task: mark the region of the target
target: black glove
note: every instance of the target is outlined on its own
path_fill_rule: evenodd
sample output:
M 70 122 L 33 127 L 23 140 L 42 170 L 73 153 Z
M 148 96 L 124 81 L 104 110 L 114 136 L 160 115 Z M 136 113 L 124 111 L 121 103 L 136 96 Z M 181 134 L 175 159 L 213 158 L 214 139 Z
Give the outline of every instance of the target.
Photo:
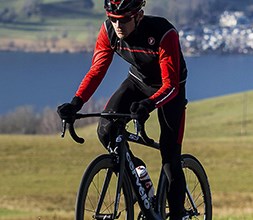
M 149 113 L 155 109 L 155 105 L 152 100 L 148 99 L 145 99 L 139 102 L 133 102 L 130 108 L 130 111 L 131 113 L 136 115 L 136 119 L 141 123 L 143 123 L 148 119 L 150 115 Z
M 57 112 L 58 114 L 62 120 L 65 120 L 69 123 L 74 122 L 75 118 L 74 117 L 76 113 L 77 112 L 81 109 L 84 103 L 82 99 L 79 97 L 74 97 L 71 102 L 72 103 L 65 103 L 59 106 L 58 105 Z

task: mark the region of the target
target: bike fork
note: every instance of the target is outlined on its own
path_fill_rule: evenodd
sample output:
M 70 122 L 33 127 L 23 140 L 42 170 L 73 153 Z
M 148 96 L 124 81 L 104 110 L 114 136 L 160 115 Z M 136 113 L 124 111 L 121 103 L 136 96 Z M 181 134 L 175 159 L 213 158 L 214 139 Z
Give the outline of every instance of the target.
M 116 162 L 117 170 L 116 175 L 118 176 L 117 181 L 115 197 L 115 200 L 113 213 L 109 214 L 100 214 L 101 208 L 111 179 L 112 175 L 115 171 L 116 170 L 109 169 L 107 172 L 105 180 L 103 184 L 103 189 L 101 193 L 96 211 L 96 213 L 93 217 L 94 219 L 103 220 L 109 220 L 118 219 L 121 213 L 118 213 L 119 204 L 120 200 L 122 186 L 123 184 L 123 180 L 125 169 L 125 154 L 126 148 L 127 147 L 123 146 L 124 142 L 123 137 L 124 136 L 120 135 L 116 138 L 116 144 L 115 148 L 112 153 L 113 153 L 116 159 L 115 164 Z
M 190 213 L 196 216 L 200 215 L 199 214 L 198 209 L 197 211 L 197 207 L 191 194 L 189 191 L 187 184 L 186 187 L 186 193 L 188 197 L 190 202 L 193 209 L 193 213 Z
M 95 214 L 93 217 L 95 219 L 110 219 L 112 218 L 108 217 L 112 215 L 107 215 L 99 214 L 101 210 L 102 205 L 106 194 L 107 189 L 110 183 L 110 181 L 113 173 L 114 172 L 110 169 L 109 168 L 106 174 L 106 177 L 103 184 L 102 192 L 101 192 L 97 207 Z

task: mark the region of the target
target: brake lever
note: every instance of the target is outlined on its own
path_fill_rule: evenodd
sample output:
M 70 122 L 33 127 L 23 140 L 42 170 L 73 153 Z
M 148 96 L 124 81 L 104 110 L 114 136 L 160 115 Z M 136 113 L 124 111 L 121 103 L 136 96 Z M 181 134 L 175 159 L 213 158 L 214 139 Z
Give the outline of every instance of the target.
M 65 119 L 63 119 L 62 122 L 62 130 L 61 137 L 64 138 L 66 130 L 66 125 L 67 123 Z
M 140 123 L 138 120 L 134 119 L 134 125 L 137 137 L 139 135 L 140 135 L 144 141 L 148 144 L 154 144 L 154 140 L 148 137 L 145 130 L 144 125 L 145 124 Z
M 134 123 L 134 127 L 136 134 L 137 137 L 140 133 L 141 131 L 141 124 L 137 121 L 139 120 L 134 119 L 133 121 Z

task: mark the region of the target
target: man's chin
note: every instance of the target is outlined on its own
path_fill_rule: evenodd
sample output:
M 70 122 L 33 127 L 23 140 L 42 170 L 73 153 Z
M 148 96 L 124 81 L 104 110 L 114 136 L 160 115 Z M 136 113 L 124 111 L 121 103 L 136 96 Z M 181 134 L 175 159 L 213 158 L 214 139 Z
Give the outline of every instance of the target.
M 117 33 L 117 36 L 121 39 L 125 38 L 126 36 L 127 38 L 126 34 L 122 33 Z

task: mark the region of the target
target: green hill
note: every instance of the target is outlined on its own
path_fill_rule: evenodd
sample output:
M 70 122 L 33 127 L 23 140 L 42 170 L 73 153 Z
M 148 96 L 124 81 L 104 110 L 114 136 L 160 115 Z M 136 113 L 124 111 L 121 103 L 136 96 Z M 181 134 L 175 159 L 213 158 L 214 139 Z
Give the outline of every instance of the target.
M 94 0 L 94 8 L 86 8 L 83 0 L 68 1 L 64 0 L 36 0 L 32 1 L 26 0 L 14 0 L 10 1 L 0 1 L 0 49 L 32 51 L 38 51 L 42 52 L 46 51 L 57 52 L 62 52 L 66 50 L 75 52 L 76 51 L 92 50 L 97 33 L 103 19 L 105 18 L 105 14 L 100 4 L 100 0 Z
M 49 136 L 34 136 L 0 135 L 0 164 L 1 170 L 0 193 L 0 219 L 8 220 L 51 219 L 73 219 L 76 192 L 84 169 L 95 156 L 105 151 L 100 145 L 96 136 L 96 125 L 91 125 L 77 131 L 87 140 L 83 146 L 73 142 L 68 135 L 62 140 L 58 134 Z M 241 219 L 248 220 L 253 219 L 253 175 L 252 153 L 253 147 L 253 92 L 236 94 L 189 103 L 187 110 L 187 123 L 184 144 L 184 152 L 197 156 L 204 166 L 208 174 L 212 190 L 214 211 L 214 220 L 237 220 Z M 160 163 L 159 153 L 151 149 L 144 149 L 139 146 L 131 147 L 135 153 L 146 161 L 150 173 L 155 185 L 157 181 L 156 174 L 159 169 Z M 148 131 L 151 137 L 157 137 L 159 131 L 154 113 L 148 121 L 149 125 Z

